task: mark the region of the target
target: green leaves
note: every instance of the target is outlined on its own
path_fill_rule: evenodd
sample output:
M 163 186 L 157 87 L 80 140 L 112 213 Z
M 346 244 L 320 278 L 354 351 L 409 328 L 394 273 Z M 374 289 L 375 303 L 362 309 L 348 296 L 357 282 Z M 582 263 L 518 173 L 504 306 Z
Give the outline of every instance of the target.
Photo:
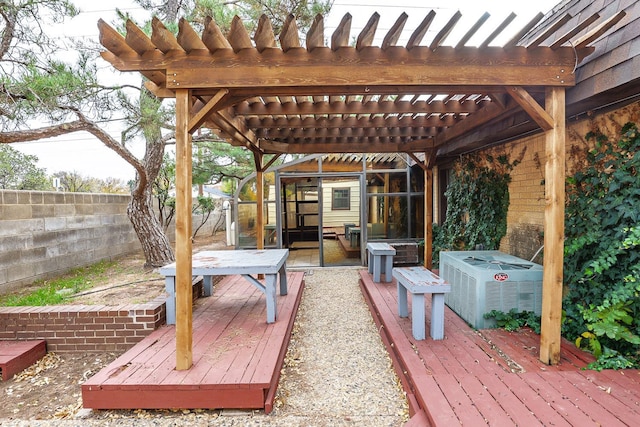
M 509 172 L 518 164 L 519 160 L 511 162 L 506 154 L 495 156 L 488 155 L 483 158 L 476 155 L 463 156 L 456 164 L 454 176 L 445 193 L 447 200 L 447 215 L 439 236 L 435 243 L 439 245 L 433 253 L 437 253 L 441 249 L 447 250 L 464 248 L 471 249 L 480 244 L 486 249 L 494 249 L 498 247 L 501 239 L 506 233 L 507 225 L 506 218 L 509 205 L 509 195 L 508 186 L 511 179 Z
M 33 155 L 26 155 L 14 149 L 10 146 L 6 144 L 0 144 L 0 189 L 25 190 L 51 190 L 52 187 L 47 178 L 45 170 L 37 167 L 38 158 Z
M 576 345 L 589 349 L 597 358 L 620 358 L 633 363 L 640 348 L 640 235 L 639 213 L 640 209 L 640 155 L 640 135 L 635 124 L 627 123 L 616 141 L 596 131 L 586 136 L 595 143 L 595 148 L 584 154 L 588 166 L 567 180 L 567 202 L 565 222 L 565 284 L 567 291 L 564 304 L 567 314 L 564 334 L 576 338 Z
M 484 319 L 495 319 L 497 327 L 502 328 L 508 331 L 515 331 L 523 327 L 527 326 L 534 330 L 536 333 L 540 333 L 540 317 L 531 311 L 525 311 L 519 312 L 515 309 L 511 309 L 508 313 L 496 310 L 493 310 L 483 315 Z

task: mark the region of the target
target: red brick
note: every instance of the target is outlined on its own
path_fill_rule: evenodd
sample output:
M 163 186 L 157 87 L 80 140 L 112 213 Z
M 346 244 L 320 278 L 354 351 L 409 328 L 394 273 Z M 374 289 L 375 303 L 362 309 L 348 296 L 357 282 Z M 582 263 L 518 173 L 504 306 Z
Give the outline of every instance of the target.
M 103 324 L 100 324 L 96 323 L 97 324 L 92 324 L 84 325 L 84 328 L 87 330 L 98 331 L 107 329 L 105 328 L 107 327 Z
M 144 325 L 135 323 L 130 324 L 126 325 L 126 329 L 144 329 L 145 327 Z
M 136 323 L 150 322 L 154 322 L 155 319 L 154 316 L 140 316 L 136 317 Z

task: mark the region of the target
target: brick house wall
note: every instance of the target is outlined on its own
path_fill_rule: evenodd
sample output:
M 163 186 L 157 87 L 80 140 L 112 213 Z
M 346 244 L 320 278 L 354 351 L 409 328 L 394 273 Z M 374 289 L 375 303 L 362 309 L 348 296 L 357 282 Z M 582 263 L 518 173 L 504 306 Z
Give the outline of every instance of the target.
M 509 143 L 501 147 L 485 151 L 496 153 L 509 153 L 512 161 L 526 148 L 522 161 L 511 173 L 512 181 L 509 186 L 510 196 L 510 203 L 507 219 L 507 233 L 501 242 L 500 251 L 530 260 L 543 243 L 543 232 L 545 203 L 544 188 L 545 136 L 541 133 Z M 619 128 L 629 121 L 640 123 L 640 101 L 625 107 L 581 120 L 567 121 L 566 156 L 566 173 L 568 177 L 580 166 L 573 160 L 572 151 L 576 148 L 588 147 L 589 143 L 585 140 L 585 136 L 594 126 L 610 134 L 615 134 Z M 535 262 L 542 262 L 541 255 L 537 256 Z

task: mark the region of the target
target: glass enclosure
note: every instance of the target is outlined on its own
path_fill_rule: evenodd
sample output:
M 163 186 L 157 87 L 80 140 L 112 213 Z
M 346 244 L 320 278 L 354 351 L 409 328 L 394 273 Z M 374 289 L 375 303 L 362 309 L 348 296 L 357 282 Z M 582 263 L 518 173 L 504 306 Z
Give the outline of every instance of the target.
M 361 247 L 366 241 L 385 240 L 391 241 L 418 240 L 424 237 L 424 171 L 404 154 L 386 154 L 356 155 L 317 155 L 279 166 L 265 174 L 264 197 L 264 247 L 277 247 L 290 248 L 300 245 L 304 247 L 319 247 L 322 252 L 323 239 L 346 240 L 342 243 L 359 254 L 365 254 Z M 237 193 L 235 218 L 236 243 L 238 248 L 256 248 L 256 182 L 253 176 L 241 182 Z M 349 236 L 348 227 L 352 227 L 358 233 L 355 238 Z
M 236 242 L 238 247 L 243 248 L 257 248 L 256 238 L 257 234 L 257 215 L 256 184 L 255 175 L 254 175 L 242 182 L 236 194 L 236 205 L 235 218 L 233 226 L 236 234 Z M 277 247 L 277 232 L 276 193 L 274 185 L 275 179 L 275 173 L 264 173 L 264 204 L 263 208 L 264 228 L 264 247 Z

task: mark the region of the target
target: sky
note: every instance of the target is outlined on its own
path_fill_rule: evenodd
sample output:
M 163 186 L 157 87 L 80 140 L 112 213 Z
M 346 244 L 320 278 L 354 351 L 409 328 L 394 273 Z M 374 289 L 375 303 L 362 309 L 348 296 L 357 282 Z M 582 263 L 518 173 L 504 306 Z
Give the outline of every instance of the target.
M 380 18 L 374 45 L 379 45 L 381 40 L 403 11 L 409 16 L 402 36 L 398 44 L 402 44 L 431 9 L 436 11 L 436 19 L 431 28 L 439 30 L 455 11 L 460 10 L 463 17 L 456 27 L 461 32 L 476 22 L 485 11 L 492 15 L 484 25 L 490 32 L 512 11 L 519 17 L 504 31 L 508 39 L 509 29 L 514 32 L 522 27 L 538 12 L 547 13 L 561 0 L 514 1 L 496 0 L 394 0 L 335 0 L 330 14 L 325 21 L 325 39 L 329 38 L 344 15 L 348 12 L 352 15 L 351 37 L 356 37 L 374 12 L 379 12 Z M 134 168 L 88 133 L 80 132 L 55 138 L 11 145 L 25 154 L 32 154 L 38 157 L 38 166 L 45 169 L 49 176 L 59 171 L 76 172 L 84 176 L 102 179 L 115 178 L 127 181 L 135 178 Z M 112 0 L 104 3 L 93 0 L 74 0 L 81 12 L 78 16 L 51 30 L 63 38 L 98 40 L 97 20 L 101 18 L 110 24 L 116 21 L 115 8 L 129 12 L 140 25 L 146 17 L 145 12 L 130 0 Z M 99 58 L 97 66 L 106 82 L 127 80 L 135 84 L 139 84 L 140 78 L 136 73 L 120 73 L 114 70 L 111 65 Z M 118 123 L 103 124 L 118 141 L 121 127 Z M 138 141 L 130 148 L 139 158 L 144 154 L 144 142 Z M 456 29 L 448 36 L 456 41 Z M 427 33 L 424 39 L 429 40 L 431 36 Z M 482 32 L 476 37 L 483 39 Z M 472 38 L 468 44 L 475 43 Z

